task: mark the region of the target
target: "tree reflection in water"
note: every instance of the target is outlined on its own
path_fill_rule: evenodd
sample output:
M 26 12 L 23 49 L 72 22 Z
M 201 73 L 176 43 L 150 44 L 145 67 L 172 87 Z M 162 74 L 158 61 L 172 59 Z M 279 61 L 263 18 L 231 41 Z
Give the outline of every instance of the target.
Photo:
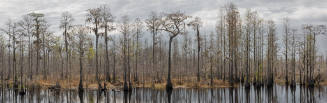
M 224 102 L 231 103 L 276 103 L 274 102 L 283 103 L 322 103 L 327 101 L 327 96 L 326 87 L 307 88 L 307 87 L 298 85 L 296 88 L 292 88 L 278 85 L 275 85 L 271 88 L 262 87 L 260 88 L 255 88 L 251 85 L 250 89 L 246 89 L 241 85 L 237 88 L 223 88 L 201 89 L 183 89 L 177 88 L 171 91 L 149 89 L 147 88 L 137 88 L 130 92 L 115 91 L 111 90 L 104 92 L 99 92 L 91 90 L 85 90 L 83 94 L 79 94 L 77 91 L 69 90 L 61 90 L 60 92 L 56 92 L 48 90 L 39 90 L 41 89 L 28 90 L 25 95 L 22 96 L 18 94 L 13 90 L 9 89 L 2 89 L 0 93 L 1 98 L 1 103 L 47 103 L 51 102 L 58 103 L 182 103 L 226 103 Z

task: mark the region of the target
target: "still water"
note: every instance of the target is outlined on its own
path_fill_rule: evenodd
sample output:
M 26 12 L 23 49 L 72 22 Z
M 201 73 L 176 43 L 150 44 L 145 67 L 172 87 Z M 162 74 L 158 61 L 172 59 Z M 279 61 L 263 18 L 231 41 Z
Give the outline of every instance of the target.
M 290 89 L 289 87 L 277 85 L 274 85 L 274 87 L 270 89 L 266 88 L 254 89 L 256 88 L 252 87 L 248 90 L 241 86 L 237 88 L 226 88 L 204 89 L 175 89 L 170 93 L 168 93 L 164 90 L 157 90 L 142 88 L 136 88 L 130 93 L 125 93 L 122 91 L 109 91 L 100 93 L 96 91 L 87 90 L 80 96 L 77 91 L 60 90 L 60 92 L 56 92 L 49 90 L 32 90 L 28 91 L 24 96 L 21 96 L 17 93 L 10 89 L 5 89 L 0 92 L 0 102 L 3 103 L 269 103 L 327 103 L 327 87 L 323 87 L 309 88 L 298 86 L 294 89 Z

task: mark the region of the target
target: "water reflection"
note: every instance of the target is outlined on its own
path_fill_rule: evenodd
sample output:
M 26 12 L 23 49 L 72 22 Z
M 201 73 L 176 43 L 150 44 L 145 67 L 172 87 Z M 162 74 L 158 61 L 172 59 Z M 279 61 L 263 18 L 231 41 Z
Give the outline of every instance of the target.
M 20 94 L 10 89 L 6 89 L 0 90 L 1 103 L 277 103 L 323 103 L 327 101 L 327 87 L 313 88 L 309 88 L 301 86 L 296 86 L 296 88 L 292 88 L 278 85 L 274 85 L 273 88 L 254 88 L 253 85 L 250 89 L 246 89 L 241 86 L 238 88 L 227 88 L 205 89 L 175 89 L 171 92 L 163 90 L 156 90 L 144 88 L 135 88 L 132 92 L 112 91 L 101 92 L 88 90 L 85 90 L 84 93 L 80 94 L 76 91 L 70 90 L 63 90 L 59 92 L 56 92 L 48 90 L 42 90 L 36 89 L 32 90 L 28 90 L 24 96 L 18 95 Z

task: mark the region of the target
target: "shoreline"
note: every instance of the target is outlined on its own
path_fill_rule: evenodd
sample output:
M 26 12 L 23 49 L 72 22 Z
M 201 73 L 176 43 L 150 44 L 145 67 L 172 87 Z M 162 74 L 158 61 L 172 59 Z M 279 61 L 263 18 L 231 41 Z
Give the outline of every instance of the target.
M 214 83 L 211 87 L 210 82 L 206 81 L 200 81 L 200 83 L 190 82 L 185 82 L 181 83 L 175 80 L 173 82 L 173 88 L 175 89 L 179 88 L 190 89 L 196 89 L 196 88 L 200 89 L 217 88 L 221 88 L 238 87 L 240 83 L 237 83 L 233 85 L 235 86 L 230 86 L 228 82 L 225 82 L 221 80 L 214 80 Z M 32 88 L 49 89 L 56 86 L 57 82 L 56 82 L 49 80 L 39 80 L 37 81 L 29 82 L 22 86 L 18 86 L 18 89 L 22 88 L 27 89 Z M 150 82 L 140 83 L 141 82 L 134 83 L 133 81 L 132 86 L 134 88 L 147 88 L 159 90 L 165 90 L 166 83 L 165 82 L 155 83 Z M 78 83 L 80 82 L 73 81 L 69 81 L 69 85 L 67 81 L 68 80 L 61 80 L 58 82 L 61 90 L 78 90 Z M 123 88 L 123 82 L 119 81 L 115 82 L 117 83 L 112 83 L 106 82 L 105 81 L 107 90 L 120 90 L 120 92 Z M 84 81 L 83 86 L 84 89 L 93 90 L 97 90 L 98 86 L 97 82 L 90 82 Z M 0 86 L 3 88 L 3 87 L 8 88 L 13 88 L 13 82 L 8 80 L 6 81 L 1 82 Z M 283 80 L 276 79 L 274 83 L 282 86 L 286 86 Z M 327 82 L 326 80 L 321 82 L 319 86 L 314 87 L 327 86 Z M 104 84 L 104 82 L 101 82 L 102 87 Z M 298 82 L 297 85 L 299 84 Z

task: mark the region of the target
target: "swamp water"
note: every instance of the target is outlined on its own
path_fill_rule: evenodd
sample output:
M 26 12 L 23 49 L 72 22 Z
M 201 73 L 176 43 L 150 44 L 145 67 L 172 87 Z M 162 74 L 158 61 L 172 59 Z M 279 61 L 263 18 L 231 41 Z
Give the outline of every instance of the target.
M 279 85 L 274 85 L 272 89 L 265 88 L 255 89 L 253 86 L 248 90 L 241 86 L 237 88 L 225 88 L 203 89 L 180 89 L 182 88 L 175 89 L 170 93 L 168 93 L 164 90 L 157 90 L 145 88 L 137 88 L 133 89 L 131 93 L 125 93 L 122 91 L 115 91 L 109 90 L 109 91 L 100 93 L 96 91 L 90 90 L 85 90 L 83 94 L 79 95 L 77 91 L 62 90 L 59 92 L 48 90 L 39 90 L 27 91 L 23 97 L 11 89 L 5 89 L 0 91 L 0 103 L 269 103 L 327 103 L 327 87 L 322 87 L 308 88 L 297 85 L 295 89 L 292 89 L 288 87 Z

